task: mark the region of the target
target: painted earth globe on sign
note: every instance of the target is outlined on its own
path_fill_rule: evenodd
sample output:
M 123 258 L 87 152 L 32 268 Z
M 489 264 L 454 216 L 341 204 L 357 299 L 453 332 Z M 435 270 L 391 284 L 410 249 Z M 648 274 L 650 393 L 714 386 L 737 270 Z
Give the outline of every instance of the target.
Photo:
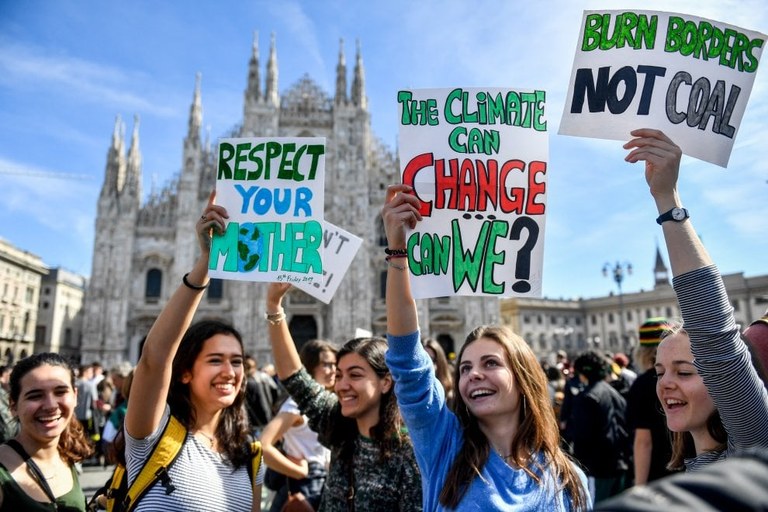
M 238 248 L 238 272 L 249 272 L 255 269 L 261 257 L 263 248 L 261 234 L 255 223 L 244 223 L 239 227 Z

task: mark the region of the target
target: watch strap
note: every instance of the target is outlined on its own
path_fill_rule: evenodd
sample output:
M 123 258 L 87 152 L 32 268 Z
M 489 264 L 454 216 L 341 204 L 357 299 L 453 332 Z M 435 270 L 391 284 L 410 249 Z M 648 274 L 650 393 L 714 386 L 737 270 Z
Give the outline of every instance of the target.
M 669 210 L 658 216 L 656 220 L 657 224 L 662 225 L 663 222 L 670 221 L 681 222 L 686 219 L 690 217 L 688 210 L 682 207 L 674 207 Z M 683 217 L 677 220 L 672 214 L 677 210 L 681 210 L 683 213 Z

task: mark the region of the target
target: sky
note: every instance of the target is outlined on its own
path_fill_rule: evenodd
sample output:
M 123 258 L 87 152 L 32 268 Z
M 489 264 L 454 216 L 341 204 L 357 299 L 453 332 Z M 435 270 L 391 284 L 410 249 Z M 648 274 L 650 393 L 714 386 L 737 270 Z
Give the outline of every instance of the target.
M 396 93 L 400 88 L 499 87 L 547 91 L 546 118 L 550 135 L 543 279 L 543 295 L 550 298 L 598 297 L 617 291 L 616 283 L 601 272 L 605 264 L 631 264 L 634 271 L 621 282 L 624 293 L 652 289 L 656 247 L 663 242 L 641 165 L 626 164 L 621 142 L 557 135 L 584 9 L 633 9 L 670 11 L 708 18 L 768 34 L 768 6 L 764 0 L 645 0 L 638 2 L 559 0 L 528 2 L 508 0 L 452 0 L 204 1 L 136 0 L 132 2 L 0 0 L 0 215 L 0 238 L 41 257 L 46 265 L 91 275 L 96 207 L 116 116 L 121 115 L 129 138 L 135 115 L 139 115 L 144 194 L 164 186 L 179 170 L 196 73 L 202 73 L 203 123 L 214 141 L 242 121 L 243 98 L 254 34 L 257 30 L 264 78 L 271 33 L 275 33 L 281 94 L 307 74 L 332 97 L 340 40 L 344 43 L 350 84 L 357 40 L 361 46 L 373 132 L 394 151 L 398 129 Z M 744 272 L 746 276 L 768 274 L 768 157 L 768 71 L 760 68 L 726 169 L 684 155 L 679 180 L 680 194 L 702 239 L 723 273 Z

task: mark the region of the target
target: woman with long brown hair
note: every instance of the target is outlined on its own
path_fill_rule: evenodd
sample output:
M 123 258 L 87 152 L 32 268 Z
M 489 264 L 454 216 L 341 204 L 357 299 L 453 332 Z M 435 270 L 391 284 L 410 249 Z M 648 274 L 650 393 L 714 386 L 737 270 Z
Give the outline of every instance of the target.
M 83 427 L 73 415 L 76 404 L 75 376 L 71 365 L 59 355 L 54 353 L 38 353 L 23 359 L 15 365 L 11 374 L 9 399 L 10 409 L 20 425 L 18 434 L 0 447 L 0 511 L 45 511 L 53 509 L 61 511 L 85 511 L 86 501 L 80 485 L 75 464 L 92 455 L 93 449 L 85 434 Z
M 227 215 L 223 207 L 213 204 L 213 192 L 202 215 L 197 221 L 196 228 L 200 254 L 191 271 L 183 277 L 182 282 L 170 298 L 150 330 L 134 373 L 125 421 L 126 465 L 130 483 L 136 479 L 169 422 L 174 418 L 187 430 L 186 439 L 178 456 L 164 477 L 146 492 L 134 510 L 184 511 L 189 510 L 259 512 L 261 507 L 261 484 L 263 480 L 263 465 L 252 479 L 249 474 L 252 457 L 249 440 L 249 427 L 244 407 L 244 358 L 243 341 L 238 331 L 229 324 L 212 320 L 204 320 L 191 324 L 208 282 L 209 250 L 212 230 L 224 230 Z
M 550 400 L 545 375 L 535 355 L 525 341 L 505 327 L 482 325 L 469 334 L 458 355 L 455 376 L 455 413 L 446 405 L 445 394 L 419 338 L 417 308 L 411 292 L 407 257 L 389 261 L 386 294 L 389 350 L 386 358 L 396 383 L 396 393 L 401 411 L 412 438 L 423 481 L 425 510 L 503 510 L 516 509 L 558 511 L 587 510 L 590 505 L 585 476 L 560 448 L 559 431 Z M 413 228 L 420 218 L 418 200 L 408 185 L 391 185 L 382 211 L 390 254 L 405 255 L 405 227 Z

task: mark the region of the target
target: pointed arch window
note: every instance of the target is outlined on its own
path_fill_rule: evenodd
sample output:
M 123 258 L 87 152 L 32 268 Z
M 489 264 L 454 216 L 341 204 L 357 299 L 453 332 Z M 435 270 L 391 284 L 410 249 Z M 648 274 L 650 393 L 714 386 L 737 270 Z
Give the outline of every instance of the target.
M 147 302 L 157 302 L 161 296 L 162 288 L 162 271 L 156 268 L 152 268 L 147 273 L 146 277 L 145 298 Z

